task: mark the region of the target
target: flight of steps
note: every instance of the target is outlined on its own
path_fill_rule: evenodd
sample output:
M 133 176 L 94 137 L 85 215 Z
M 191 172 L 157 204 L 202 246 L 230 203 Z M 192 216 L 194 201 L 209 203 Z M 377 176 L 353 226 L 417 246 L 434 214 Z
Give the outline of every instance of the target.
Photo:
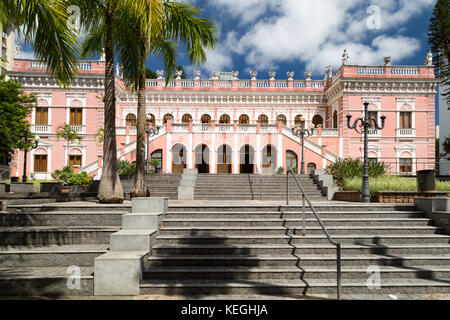
M 194 198 L 201 200 L 282 200 L 286 198 L 286 175 L 267 175 L 245 174 L 232 175 L 212 174 L 198 174 L 196 182 Z M 310 176 L 306 175 L 297 175 L 298 179 L 311 201 L 318 200 L 322 201 L 326 200 L 321 191 Z M 289 199 L 296 200 L 301 200 L 301 193 L 293 177 L 289 176 Z
M 120 229 L 123 213 L 130 210 L 130 207 L 120 207 L 113 205 L 92 206 L 88 201 L 86 206 L 82 204 L 48 205 L 23 205 L 9 206 L 6 212 L 0 212 L 0 296 L 88 296 L 93 295 L 93 273 L 94 258 L 106 252 L 109 247 L 109 235 Z M 69 290 L 67 284 L 69 275 L 75 275 L 68 267 L 73 265 L 80 267 L 81 275 L 81 289 Z
M 275 295 L 324 294 L 335 298 L 336 290 L 336 247 L 330 245 L 312 213 L 308 209 L 305 236 L 301 235 L 301 213 L 298 207 L 251 205 L 210 205 L 199 206 L 170 206 L 148 260 L 140 290 L 141 294 L 194 295 L 225 294 L 266 294 Z M 442 234 L 443 230 L 433 226 L 414 206 L 374 204 L 367 206 L 360 204 L 329 204 L 317 204 L 316 209 L 335 241 L 342 242 L 342 291 L 344 296 L 355 295 L 413 295 L 431 293 L 450 293 L 450 236 Z M 369 266 L 378 266 L 381 271 L 381 288 L 371 290 L 365 284 L 371 274 L 367 273 Z
M 178 187 L 180 184 L 181 174 L 149 174 L 145 176 L 145 178 L 148 187 L 150 191 L 150 197 L 167 197 L 172 200 L 178 199 Z M 128 180 L 121 180 L 123 188 L 125 194 L 128 194 L 132 191 L 134 183 L 134 178 Z

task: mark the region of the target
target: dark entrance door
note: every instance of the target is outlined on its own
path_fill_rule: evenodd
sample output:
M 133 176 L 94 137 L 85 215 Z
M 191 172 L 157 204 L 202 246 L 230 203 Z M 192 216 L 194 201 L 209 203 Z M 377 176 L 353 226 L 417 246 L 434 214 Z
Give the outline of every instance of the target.
M 205 145 L 199 145 L 195 150 L 195 165 L 198 170 L 198 173 L 209 173 L 209 148 Z
M 241 174 L 250 173 L 254 173 L 254 153 L 253 149 L 248 145 L 246 145 L 241 148 L 240 153 L 240 172 Z
M 222 145 L 218 150 L 218 154 L 217 171 L 218 174 L 228 174 L 232 173 L 231 153 L 231 149 L 230 147 L 226 145 Z

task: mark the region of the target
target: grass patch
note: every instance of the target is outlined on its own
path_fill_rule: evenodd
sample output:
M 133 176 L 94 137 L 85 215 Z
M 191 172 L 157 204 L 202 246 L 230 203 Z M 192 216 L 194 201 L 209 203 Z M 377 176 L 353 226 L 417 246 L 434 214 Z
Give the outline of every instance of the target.
M 35 187 L 39 187 L 41 182 L 51 182 L 51 180 L 27 180 L 27 183 L 33 183 L 33 184 Z M 3 181 L 3 183 L 9 184 L 12 182 L 9 180 L 5 180 L 7 181 Z M 21 181 L 22 180 L 19 180 L 19 184 Z
M 416 179 L 390 175 L 383 175 L 378 177 L 369 177 L 369 184 L 371 193 L 381 191 L 408 191 L 417 192 L 417 183 Z M 347 178 L 343 180 L 343 186 L 344 190 L 351 191 L 361 191 L 362 179 L 361 177 L 353 177 L 351 178 Z M 450 181 L 440 181 L 436 180 L 435 186 L 436 191 L 450 191 Z

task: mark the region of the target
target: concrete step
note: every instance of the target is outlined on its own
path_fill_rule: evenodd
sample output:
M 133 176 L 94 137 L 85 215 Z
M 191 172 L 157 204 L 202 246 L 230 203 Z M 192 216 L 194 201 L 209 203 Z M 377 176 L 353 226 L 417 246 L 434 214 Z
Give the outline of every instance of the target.
M 247 280 L 237 281 L 185 280 L 174 280 L 170 281 L 162 280 L 145 280 L 141 283 L 140 290 L 140 294 L 165 294 L 188 295 L 211 294 L 317 294 L 327 294 L 333 297 L 336 292 L 336 280 L 315 280 L 307 281 L 290 279 L 286 280 L 279 280 L 251 281 Z M 402 279 L 398 280 L 389 280 L 383 281 L 381 289 L 368 289 L 366 282 L 346 280 L 342 282 L 342 293 L 345 294 L 410 294 L 411 292 L 420 293 L 450 293 L 450 283 L 447 281 L 443 281 L 427 279 Z
M 121 205 L 99 204 L 97 202 L 90 204 L 87 201 L 82 203 L 72 204 L 73 203 L 55 204 L 56 205 L 48 204 L 19 205 L 8 205 L 7 210 L 9 212 L 20 212 L 24 213 L 41 212 L 119 212 L 131 212 L 131 204 L 127 205 Z
M 20 212 L 16 213 L 8 212 L 0 212 L 0 227 L 13 226 L 88 226 L 93 225 L 116 226 L 121 226 L 122 216 L 125 212 L 117 211 L 116 212 L 110 211 L 96 211 L 92 212 L 86 211 L 62 211 L 48 212 L 45 211 L 41 212 Z
M 79 290 L 76 286 L 68 287 L 68 277 L 74 275 L 74 271 L 64 267 L 0 267 L 0 296 L 6 296 L 10 297 L 17 296 L 39 297 L 48 296 L 54 297 L 69 296 L 88 296 L 93 295 L 93 267 L 80 267 L 80 285 Z
M 110 244 L 92 244 L 90 245 L 56 245 L 36 247 L 24 246 L 15 246 L 7 248 L 4 247 L 0 248 L 0 267 L 58 267 L 74 265 L 81 266 L 93 266 L 95 257 L 107 252 Z
M 300 235 L 303 231 L 301 227 L 295 228 L 290 228 L 283 226 L 275 227 L 277 226 L 259 227 L 253 226 L 249 227 L 231 226 L 210 226 L 188 227 L 165 227 L 160 230 L 161 235 L 177 235 L 181 236 L 198 235 L 220 236 L 237 235 L 255 235 L 260 234 L 269 235 L 280 235 L 284 234 L 289 235 Z M 400 226 L 396 227 L 390 226 L 331 226 L 326 228 L 331 235 L 374 235 L 405 234 L 409 235 L 414 234 L 440 234 L 444 233 L 444 229 L 431 226 Z M 320 235 L 324 233 L 323 229 L 319 226 L 306 227 L 305 233 L 309 235 Z
M 280 279 L 298 279 L 307 280 L 330 279 L 336 279 L 336 269 L 328 267 L 305 267 L 301 266 L 269 267 L 241 267 L 237 266 L 225 267 L 166 267 L 157 268 L 156 267 L 144 272 L 143 279 L 163 279 L 172 280 L 197 279 L 201 280 L 208 279 L 216 280 L 245 279 L 255 280 Z M 450 267 L 446 266 L 423 266 L 416 268 L 409 268 L 390 266 L 379 266 L 381 280 L 413 279 L 417 278 L 424 279 L 433 279 L 443 281 L 450 281 Z M 346 267 L 341 269 L 343 280 L 358 280 L 366 283 L 368 278 L 368 273 L 367 268 L 355 267 Z
M 246 203 L 237 205 L 234 201 L 226 201 L 221 204 L 208 205 L 208 204 L 191 205 L 181 204 L 171 204 L 168 209 L 168 212 L 238 212 L 242 212 L 244 211 L 249 213 L 256 212 L 281 212 L 285 213 L 302 211 L 302 207 L 298 205 L 286 205 L 281 202 L 277 205 L 255 205 Z M 411 212 L 412 211 L 418 212 L 414 205 L 375 204 L 365 205 L 361 203 L 350 204 L 350 205 L 319 203 L 313 205 L 315 209 L 319 213 L 324 211 L 329 212 L 331 211 L 344 213 L 355 212 L 377 213 L 377 211 L 388 211 L 401 213 L 407 211 Z M 312 211 L 307 206 L 307 211 Z
M 83 226 L 71 227 L 43 226 L 34 226 L 32 227 L 16 227 L 0 228 L 0 242 L 2 246 L 27 245 L 39 246 L 54 245 L 87 244 L 105 244 L 109 243 L 109 234 L 116 232 L 121 228 L 108 226 L 95 226 L 81 227 Z
M 210 226 L 244 226 L 248 227 L 253 226 L 272 226 L 301 227 L 303 222 L 302 218 L 286 218 L 282 219 L 278 218 L 255 218 L 251 219 L 239 218 L 198 218 L 165 218 L 161 224 L 165 227 L 173 227 L 182 226 L 187 227 Z M 391 226 L 395 227 L 400 226 L 424 226 L 431 225 L 431 221 L 426 218 L 390 218 L 372 218 L 374 219 L 365 218 L 323 218 L 322 220 L 325 226 L 363 226 Z M 315 226 L 319 226 L 318 220 L 313 218 L 305 218 L 305 223 L 306 227 Z

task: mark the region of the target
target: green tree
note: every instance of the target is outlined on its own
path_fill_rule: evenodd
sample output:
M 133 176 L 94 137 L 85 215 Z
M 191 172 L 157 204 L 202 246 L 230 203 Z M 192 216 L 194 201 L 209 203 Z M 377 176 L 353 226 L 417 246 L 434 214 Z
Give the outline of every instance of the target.
M 31 111 L 36 102 L 36 98 L 32 95 L 27 95 L 24 91 L 22 85 L 11 80 L 5 81 L 5 75 L 0 75 L 0 149 L 0 154 L 6 156 L 11 155 L 16 148 L 23 150 L 30 147 L 33 141 L 34 136 L 30 130 L 30 125 L 26 117 Z
M 146 134 L 145 128 L 146 122 L 145 73 L 145 63 L 150 54 L 156 56 L 163 60 L 165 70 L 167 75 L 166 84 L 170 81 L 171 75 L 176 66 L 177 42 L 185 44 L 187 49 L 189 58 L 192 63 L 200 64 L 206 62 L 206 55 L 204 47 L 213 49 L 217 41 L 216 36 L 216 30 L 212 21 L 198 17 L 199 9 L 189 4 L 170 1 L 150 1 L 148 7 L 144 9 L 133 27 L 121 32 L 118 36 L 119 59 L 123 67 L 124 77 L 131 83 L 138 94 L 136 173 L 132 196 L 144 196 L 148 194 L 144 179 Z
M 450 136 L 446 138 L 445 139 L 443 143 L 443 150 L 444 152 L 442 153 L 442 157 L 450 157 Z
M 56 136 L 58 140 L 60 139 L 64 139 L 67 141 L 66 154 L 67 161 L 69 161 L 68 156 L 69 145 L 70 143 L 75 141 L 76 140 L 81 141 L 82 137 L 78 135 L 77 131 L 68 124 L 65 123 L 64 126 L 62 126 L 58 127 Z M 68 164 L 69 163 L 65 164 L 68 165 Z
M 34 53 L 38 60 L 46 63 L 49 71 L 58 81 L 60 85 L 66 86 L 75 78 L 78 67 L 78 61 L 77 57 L 78 51 L 77 32 L 73 29 L 68 27 L 67 3 L 63 0 L 2 0 L 0 3 L 0 23 L 5 28 L 13 28 L 22 33 L 26 44 L 29 43 L 33 46 Z
M 157 74 L 155 72 L 148 68 L 147 67 L 145 72 L 146 74 L 146 79 L 157 79 Z
M 428 33 L 428 42 L 435 57 L 436 70 L 443 81 L 441 85 L 447 85 L 446 91 L 443 94 L 446 98 L 447 103 L 450 104 L 450 0 L 438 0 L 435 5 L 430 22 Z

